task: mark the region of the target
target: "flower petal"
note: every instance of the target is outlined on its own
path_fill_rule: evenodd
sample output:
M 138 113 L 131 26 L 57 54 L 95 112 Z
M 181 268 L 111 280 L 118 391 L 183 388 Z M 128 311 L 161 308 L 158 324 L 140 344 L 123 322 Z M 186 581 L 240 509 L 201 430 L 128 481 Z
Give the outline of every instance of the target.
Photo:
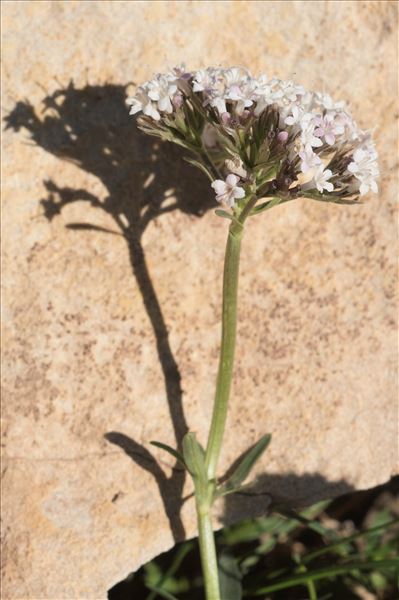
M 245 192 L 244 188 L 240 187 L 236 187 L 234 191 L 234 198 L 239 199 L 245 197 Z
M 229 174 L 226 178 L 226 182 L 229 186 L 234 187 L 236 186 L 239 181 L 239 177 L 233 174 Z
M 221 195 L 221 194 L 225 193 L 226 189 L 226 184 L 224 181 L 220 180 L 216 180 L 212 182 L 211 186 L 215 191 L 217 195 Z

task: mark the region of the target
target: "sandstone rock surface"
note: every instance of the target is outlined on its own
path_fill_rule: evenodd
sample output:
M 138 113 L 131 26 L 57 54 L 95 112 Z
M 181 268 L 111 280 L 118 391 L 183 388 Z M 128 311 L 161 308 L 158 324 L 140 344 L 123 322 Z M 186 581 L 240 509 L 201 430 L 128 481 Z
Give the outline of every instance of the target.
M 397 429 L 395 216 L 396 182 L 397 5 L 393 2 L 40 2 L 7 2 L 3 7 L 3 295 L 3 426 L 4 600 L 106 599 L 107 590 L 143 563 L 196 531 L 193 504 L 179 500 L 192 489 L 165 454 L 148 445 L 153 438 L 174 445 L 187 426 L 205 440 L 212 402 L 219 341 L 221 272 L 227 224 L 214 215 L 208 183 L 182 162 L 178 151 L 142 137 L 124 109 L 125 87 L 184 60 L 192 69 L 214 64 L 242 64 L 254 71 L 291 79 L 348 101 L 361 126 L 374 128 L 381 159 L 381 193 L 355 208 L 301 201 L 277 209 L 251 223 L 244 242 L 241 271 L 237 365 L 227 436 L 220 472 L 263 433 L 272 431 L 273 441 L 257 471 L 259 490 L 302 503 L 383 483 L 398 469 Z M 218 509 L 224 522 L 267 510 L 267 495 Z M 129 242 L 119 234 L 129 228 Z

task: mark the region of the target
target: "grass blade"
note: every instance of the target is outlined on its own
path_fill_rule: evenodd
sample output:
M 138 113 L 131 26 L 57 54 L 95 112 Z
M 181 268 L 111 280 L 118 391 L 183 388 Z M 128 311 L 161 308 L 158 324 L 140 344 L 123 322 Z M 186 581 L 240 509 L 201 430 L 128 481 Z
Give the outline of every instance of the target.
M 293 587 L 299 585 L 306 585 L 309 580 L 316 581 L 321 579 L 330 578 L 340 575 L 346 574 L 356 570 L 375 570 L 387 568 L 394 568 L 399 569 L 399 560 L 393 559 L 386 560 L 351 563 L 322 568 L 298 574 L 288 577 L 281 581 L 249 592 L 249 595 L 257 596 L 276 591 Z

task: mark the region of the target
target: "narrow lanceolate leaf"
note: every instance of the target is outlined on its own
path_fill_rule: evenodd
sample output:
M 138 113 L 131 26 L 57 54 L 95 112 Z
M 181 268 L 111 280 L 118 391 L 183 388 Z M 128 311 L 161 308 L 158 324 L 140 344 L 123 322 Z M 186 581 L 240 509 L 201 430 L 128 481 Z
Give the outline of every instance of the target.
M 217 491 L 217 496 L 225 495 L 234 491 L 240 488 L 242 484 L 248 476 L 254 465 L 266 449 L 270 442 L 271 438 L 271 434 L 266 434 L 251 448 L 246 453 L 230 477 Z
M 214 181 L 214 177 L 204 164 L 194 159 L 189 158 L 185 157 L 184 160 L 193 166 L 194 166 L 200 169 L 210 180 L 212 182 Z
M 364 203 L 356 197 L 355 198 L 351 197 L 346 198 L 344 197 L 337 196 L 332 193 L 322 194 L 316 191 L 309 191 L 302 193 L 303 197 L 308 198 L 319 201 L 339 204 L 346 205 L 359 205 Z
M 314 581 L 329 578 L 333 578 L 340 575 L 344 575 L 353 571 L 360 570 L 377 570 L 389 568 L 398 569 L 398 559 L 386 559 L 388 560 L 356 562 L 322 568 L 295 575 L 288 577 L 283 580 L 271 584 L 248 592 L 255 596 L 267 594 L 276 591 L 293 587 L 298 585 L 305 584 L 309 580 Z
M 320 549 L 314 551 L 302 557 L 302 562 L 306 564 L 315 558 L 332 551 L 340 546 L 350 543 L 360 538 L 366 538 L 370 535 L 382 529 L 388 531 L 392 525 L 393 526 L 399 523 L 399 517 L 390 521 L 381 523 L 375 527 L 360 531 L 350 536 L 346 536 L 338 541 L 324 546 Z
M 284 200 L 278 197 L 275 197 L 271 198 L 267 201 L 260 204 L 254 208 L 251 212 L 251 216 L 259 214 L 265 210 L 267 210 L 283 202 L 284 202 Z
M 325 536 L 331 538 L 335 541 L 339 540 L 338 534 L 334 531 L 330 529 L 325 527 L 319 522 L 313 519 L 309 519 L 290 508 L 281 506 L 276 506 L 272 509 L 276 512 L 289 519 L 293 519 L 306 526 L 322 536 Z
M 157 441 L 151 441 L 150 443 L 154 446 L 155 446 L 167 452 L 171 455 L 176 459 L 181 462 L 184 467 L 186 465 L 185 464 L 183 456 L 177 451 L 168 445 Z
M 219 562 L 219 569 L 218 567 L 221 600 L 242 600 L 242 575 L 235 559 L 232 555 L 226 552 L 223 552 L 220 557 Z
M 226 218 L 231 220 L 235 220 L 233 215 L 224 210 L 220 209 L 216 209 L 215 212 L 216 215 L 222 217 L 222 218 Z
M 182 444 L 184 461 L 190 474 L 195 478 L 199 478 L 206 482 L 207 478 L 205 464 L 205 454 L 204 450 L 197 440 L 194 432 L 189 432 L 184 436 Z

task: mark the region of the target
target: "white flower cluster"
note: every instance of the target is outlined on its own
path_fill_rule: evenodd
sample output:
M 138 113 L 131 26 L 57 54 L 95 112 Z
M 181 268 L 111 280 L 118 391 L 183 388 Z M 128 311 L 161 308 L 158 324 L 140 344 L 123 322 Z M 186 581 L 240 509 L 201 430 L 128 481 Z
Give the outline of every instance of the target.
M 278 125 L 277 140 L 285 149 L 287 158 L 290 162 L 303 191 L 313 190 L 318 193 L 333 192 L 337 195 L 343 190 L 347 193 L 365 195 L 369 190 L 378 191 L 376 180 L 379 175 L 376 150 L 369 134 L 358 127 L 346 110 L 343 102 L 334 102 L 329 95 L 307 91 L 301 86 L 291 81 L 284 81 L 276 78 L 268 79 L 264 74 L 255 79 L 247 69 L 236 67 L 228 68 L 213 67 L 191 73 L 185 72 L 183 68 L 177 68 L 168 74 L 160 75 L 139 87 L 135 97 L 129 100 L 132 114 L 142 111 L 145 115 L 156 121 L 168 121 L 178 114 L 184 102 L 190 102 L 190 98 L 198 102 L 207 116 L 205 127 L 213 126 L 224 127 L 227 132 L 239 128 L 246 128 L 261 118 L 270 107 L 278 113 Z M 219 193 L 215 186 L 218 198 L 224 198 L 225 194 Z M 231 204 L 231 193 L 227 203 Z

